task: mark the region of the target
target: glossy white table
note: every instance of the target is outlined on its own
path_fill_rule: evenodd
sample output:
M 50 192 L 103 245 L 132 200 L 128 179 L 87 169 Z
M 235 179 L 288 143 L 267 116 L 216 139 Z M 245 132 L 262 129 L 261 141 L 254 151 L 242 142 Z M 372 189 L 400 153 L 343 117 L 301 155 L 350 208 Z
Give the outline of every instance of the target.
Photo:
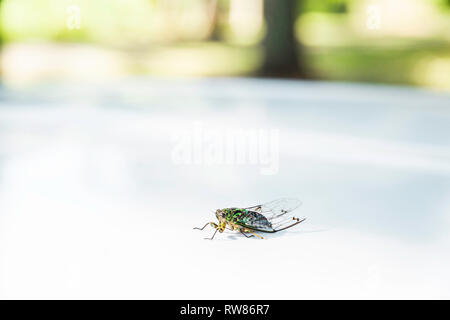
M 46 85 L 24 89 L 0 88 L 0 298 L 145 298 L 222 299 L 375 298 L 450 298 L 450 96 L 407 88 L 350 84 L 242 79 L 220 79 L 176 80 L 138 78 L 99 85 L 68 84 Z M 229 231 L 217 235 L 213 241 L 202 240 L 214 232 L 209 227 L 201 232 L 191 228 L 215 220 L 213 210 L 230 206 L 248 206 L 280 197 L 298 197 L 304 202 L 297 214 L 308 218 L 304 223 L 263 240 L 249 239 Z M 205 152 L 222 133 L 237 137 L 240 128 L 244 133 L 261 132 L 274 137 L 271 157 L 224 163 L 206 157 Z M 199 156 L 190 162 L 175 155 L 185 136 L 204 149 L 190 149 Z

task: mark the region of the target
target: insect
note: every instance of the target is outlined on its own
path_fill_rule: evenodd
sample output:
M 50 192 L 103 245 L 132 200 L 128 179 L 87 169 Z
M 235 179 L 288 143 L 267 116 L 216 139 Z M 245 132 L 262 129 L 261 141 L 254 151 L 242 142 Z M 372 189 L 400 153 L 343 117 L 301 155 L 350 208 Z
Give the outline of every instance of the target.
M 219 209 L 215 211 L 216 218 L 218 219 L 218 223 L 212 222 L 208 222 L 201 228 L 196 227 L 197 230 L 202 230 L 209 225 L 216 229 L 211 238 L 204 238 L 212 241 L 218 230 L 221 234 L 227 227 L 231 230 L 238 231 L 248 238 L 256 236 L 262 239 L 264 238 L 254 231 L 260 232 L 273 233 L 290 228 L 304 221 L 306 218 L 300 219 L 292 215 L 291 212 L 302 204 L 298 199 L 282 198 L 267 203 L 245 208 L 229 208 Z M 247 235 L 248 232 L 252 235 Z

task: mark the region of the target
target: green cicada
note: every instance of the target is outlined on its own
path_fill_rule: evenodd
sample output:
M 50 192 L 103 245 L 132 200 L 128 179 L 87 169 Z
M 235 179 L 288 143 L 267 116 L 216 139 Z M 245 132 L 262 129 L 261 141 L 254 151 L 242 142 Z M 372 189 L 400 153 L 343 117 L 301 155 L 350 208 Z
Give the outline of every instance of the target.
M 212 222 L 208 222 L 201 228 L 194 228 L 194 229 L 202 230 L 209 225 L 216 229 L 211 238 L 204 238 L 212 240 L 217 232 L 222 233 L 227 227 L 232 230 L 238 231 L 248 238 L 256 236 L 262 239 L 264 238 L 255 232 L 260 232 L 273 233 L 290 228 L 304 221 L 306 218 L 300 219 L 294 216 L 291 212 L 300 206 L 301 202 L 296 199 L 284 198 L 247 208 L 230 208 L 218 209 L 215 213 L 218 223 Z M 252 235 L 247 235 L 249 233 Z

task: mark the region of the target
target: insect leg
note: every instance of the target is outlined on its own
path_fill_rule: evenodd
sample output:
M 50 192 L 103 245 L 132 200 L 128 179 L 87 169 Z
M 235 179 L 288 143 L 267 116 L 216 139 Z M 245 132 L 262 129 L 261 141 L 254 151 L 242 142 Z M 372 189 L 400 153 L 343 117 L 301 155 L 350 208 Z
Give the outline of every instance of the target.
M 212 222 L 209 222 L 205 224 L 202 228 L 196 227 L 195 227 L 192 229 L 202 230 L 207 226 L 210 224 L 212 224 L 210 225 L 216 228 L 217 226 L 216 224 Z
M 245 234 L 241 229 L 240 231 L 246 238 L 250 238 L 254 236 L 254 235 L 249 236 Z
M 217 227 L 212 237 L 210 238 L 203 238 L 209 240 L 213 240 L 213 239 L 215 235 L 219 229 Z
M 283 228 L 277 229 L 276 228 L 275 232 L 282 231 L 280 230 L 285 230 L 294 226 L 306 220 L 306 218 L 301 219 L 297 218 L 294 217 L 293 220 L 297 222 L 294 223 L 286 226 L 281 227 Z M 281 225 L 278 226 L 278 227 L 279 228 Z
M 261 239 L 265 239 L 263 237 L 257 234 L 250 230 L 249 231 L 249 232 L 258 237 Z

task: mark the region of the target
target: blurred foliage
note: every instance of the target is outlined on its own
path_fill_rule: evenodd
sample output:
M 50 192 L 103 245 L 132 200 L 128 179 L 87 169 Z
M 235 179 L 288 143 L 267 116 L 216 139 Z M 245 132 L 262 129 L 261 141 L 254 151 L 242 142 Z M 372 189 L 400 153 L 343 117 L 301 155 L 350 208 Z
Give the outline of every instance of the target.
M 319 0 L 321 1 L 315 0 L 300 0 L 299 3 L 300 11 L 305 12 L 320 12 L 339 13 L 343 13 L 347 12 L 348 5 L 351 0 Z
M 52 78 L 61 68 L 63 75 L 72 74 L 65 69 L 75 65 L 78 73 L 86 59 L 83 55 L 71 54 L 83 46 L 90 52 L 96 50 L 93 61 L 106 62 L 102 70 L 114 70 L 114 60 L 121 72 L 136 74 L 187 75 L 256 75 L 263 64 L 264 48 L 262 40 L 268 35 L 267 22 L 263 17 L 262 0 L 0 0 L 1 5 L 0 16 L 0 39 L 6 44 L 3 56 L 7 68 L 2 77 L 12 77 L 34 67 L 27 63 L 34 60 L 38 70 L 51 69 Z M 298 45 L 302 52 L 300 60 L 315 78 L 344 81 L 362 81 L 430 86 L 450 90 L 450 0 L 310 0 L 297 0 L 298 15 L 295 28 Z M 367 6 L 374 3 L 391 4 L 398 12 L 382 18 L 383 25 L 380 30 L 368 30 L 367 25 Z M 68 13 L 67 7 L 76 4 L 81 10 L 81 27 L 73 29 L 67 26 Z M 422 15 L 422 20 L 401 20 L 408 14 Z M 394 4 L 420 4 L 409 11 Z M 35 43 L 47 44 L 48 50 L 32 48 Z M 97 71 L 91 63 L 88 68 L 91 73 Z M 72 63 L 68 65 L 66 55 L 70 56 Z M 58 59 L 64 63 L 55 63 Z
M 365 47 L 346 47 L 324 48 L 312 49 L 307 56 L 308 62 L 314 70 L 328 79 L 340 81 L 344 80 L 394 84 L 426 85 L 429 83 L 436 87 L 446 86 L 444 81 L 450 81 L 450 73 L 440 82 L 433 73 L 432 64 L 436 57 L 441 57 L 442 61 L 447 61 L 440 65 L 448 64 L 443 68 L 441 68 L 441 72 L 445 73 L 449 71 L 448 65 L 450 62 L 450 45 L 444 46 L 439 43 L 424 43 L 419 46 L 409 46 L 398 48 L 389 48 L 377 49 Z
M 450 0 L 434 0 L 437 4 L 439 6 L 444 9 L 450 10 Z

